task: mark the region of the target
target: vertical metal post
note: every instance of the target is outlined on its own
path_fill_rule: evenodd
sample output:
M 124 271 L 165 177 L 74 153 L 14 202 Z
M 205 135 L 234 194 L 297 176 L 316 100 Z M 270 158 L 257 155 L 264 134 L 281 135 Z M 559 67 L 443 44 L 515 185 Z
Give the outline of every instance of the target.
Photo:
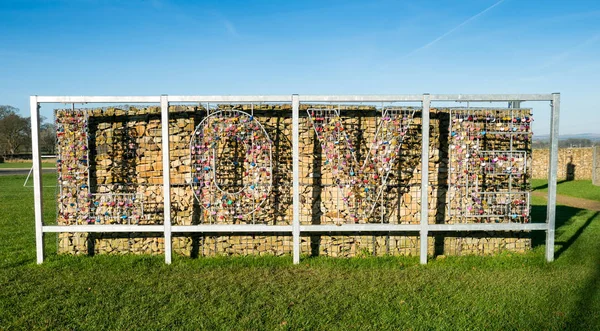
M 161 125 L 162 153 L 163 169 L 162 173 L 163 179 L 163 194 L 164 198 L 163 200 L 164 212 L 163 210 L 164 218 L 164 239 L 165 261 L 166 264 L 171 264 L 172 258 L 171 218 L 171 203 L 170 180 L 170 155 L 169 132 L 169 104 L 167 95 L 161 95 L 160 99 L 161 111 Z
M 549 173 L 548 174 L 548 192 L 547 215 L 547 222 L 546 251 L 546 260 L 551 263 L 554 259 L 555 226 L 556 208 L 557 173 L 558 163 L 558 151 L 559 129 L 560 97 L 559 93 L 552 93 L 551 110 L 550 139 Z
M 420 264 L 427 264 L 428 244 L 428 219 L 429 209 L 428 188 L 429 180 L 428 176 L 429 172 L 429 138 L 430 116 L 430 108 L 431 100 L 429 94 L 424 94 L 422 104 L 422 145 L 421 168 L 421 209 L 420 232 Z
M 292 94 L 292 141 L 293 163 L 293 221 L 292 225 L 293 235 L 293 264 L 299 264 L 300 260 L 300 199 L 299 176 L 299 96 L 296 94 Z
M 30 96 L 30 106 L 32 138 L 33 185 L 34 197 L 34 205 L 36 249 L 37 264 L 41 264 L 44 259 L 43 223 L 43 198 L 41 168 L 41 159 L 39 145 L 39 132 L 40 128 L 39 105 L 37 100 L 37 96 Z
M 592 172 L 592 181 L 593 185 L 598 185 L 597 173 L 598 163 L 598 156 L 597 154 L 598 146 L 593 146 L 592 149 L 593 153 Z
M 510 101 L 508 104 L 508 108 L 515 109 L 517 109 L 521 107 L 521 101 Z

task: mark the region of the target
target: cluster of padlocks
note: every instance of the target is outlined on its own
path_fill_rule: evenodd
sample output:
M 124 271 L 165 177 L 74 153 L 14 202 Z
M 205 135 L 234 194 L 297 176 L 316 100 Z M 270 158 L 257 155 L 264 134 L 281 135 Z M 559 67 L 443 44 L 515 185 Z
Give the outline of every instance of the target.
M 218 110 L 206 117 L 196 128 L 191 139 L 190 146 L 192 163 L 191 167 L 194 195 L 203 209 L 205 217 L 217 220 L 241 219 L 254 212 L 261 209 L 271 190 L 272 182 L 272 143 L 267 133 L 259 122 L 250 114 L 237 110 Z
M 325 162 L 334 177 L 334 182 L 339 191 L 339 197 L 342 201 L 341 208 L 344 208 L 350 222 L 358 223 L 368 223 L 387 183 L 390 172 L 398 161 L 399 152 L 406 134 L 414 117 L 415 109 L 411 108 L 383 108 L 374 138 L 369 143 L 368 151 L 362 160 L 357 160 L 357 151 L 352 139 L 345 130 L 339 109 L 327 108 L 312 108 L 307 110 L 310 122 L 313 126 L 325 158 Z
M 529 222 L 529 196 L 526 175 L 528 171 L 528 147 L 531 140 L 531 123 L 533 119 L 529 109 L 482 109 L 463 108 L 450 110 L 449 165 L 448 210 L 451 220 L 461 222 Z

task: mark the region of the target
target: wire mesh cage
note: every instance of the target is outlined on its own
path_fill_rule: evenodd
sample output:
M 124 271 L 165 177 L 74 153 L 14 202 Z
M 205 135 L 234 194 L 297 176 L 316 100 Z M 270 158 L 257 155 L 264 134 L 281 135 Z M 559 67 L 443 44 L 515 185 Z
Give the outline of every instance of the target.
M 58 213 L 57 224 L 85 224 L 86 220 L 78 214 L 85 213 L 89 212 L 90 204 L 89 200 L 90 184 L 89 178 L 88 117 L 86 113 L 74 110 L 60 110 L 55 112 L 55 122 L 57 133 L 57 170 L 58 192 L 57 200 L 58 204 L 57 213 Z
M 88 195 L 91 201 L 90 208 L 90 212 L 88 216 L 88 222 L 98 224 L 139 224 L 144 217 L 142 198 L 142 194 L 130 193 L 95 193 Z
M 455 108 L 449 110 L 450 118 L 449 129 L 450 133 L 449 160 L 448 202 L 447 207 L 450 222 L 515 222 L 526 223 L 530 221 L 530 209 L 529 192 L 530 188 L 531 126 L 533 120 L 531 109 Z
M 204 216 L 213 222 L 217 219 L 230 219 L 234 222 L 240 220 L 260 209 L 266 201 L 272 187 L 272 143 L 263 126 L 250 114 L 239 110 L 223 109 L 209 114 L 196 128 L 190 141 L 192 187 L 194 195 L 205 212 Z
M 408 132 L 416 109 L 400 108 L 381 108 L 381 117 L 377 120 L 376 131 L 369 144 L 365 155 L 361 158 L 356 147 L 358 142 L 353 140 L 348 133 L 340 116 L 340 110 L 336 108 L 309 108 L 307 112 L 309 120 L 313 127 L 321 148 L 325 157 L 324 165 L 334 178 L 333 184 L 338 188 L 335 195 L 338 219 L 347 219 L 351 222 L 358 223 L 368 222 L 378 204 L 382 205 L 383 191 L 387 188 L 390 175 L 396 166 L 404 138 Z M 383 224 L 384 219 L 382 211 L 380 220 Z

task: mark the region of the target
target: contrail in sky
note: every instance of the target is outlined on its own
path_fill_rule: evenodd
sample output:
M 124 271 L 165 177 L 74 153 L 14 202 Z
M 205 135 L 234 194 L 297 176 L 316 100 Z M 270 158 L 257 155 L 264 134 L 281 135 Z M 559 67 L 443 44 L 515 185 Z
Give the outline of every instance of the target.
M 558 56 L 553 57 L 548 61 L 541 65 L 539 68 L 542 69 L 561 63 L 572 55 L 579 52 L 584 49 L 588 46 L 593 44 L 600 40 L 600 33 L 598 33 L 573 47 L 567 47 L 567 50 L 562 53 L 557 55 Z
M 506 0 L 500 0 L 495 3 L 489 7 L 475 15 L 469 18 L 450 30 L 425 45 L 415 49 L 402 57 L 405 58 L 413 54 L 429 47 L 433 45 L 441 40 L 468 23 L 489 11 Z

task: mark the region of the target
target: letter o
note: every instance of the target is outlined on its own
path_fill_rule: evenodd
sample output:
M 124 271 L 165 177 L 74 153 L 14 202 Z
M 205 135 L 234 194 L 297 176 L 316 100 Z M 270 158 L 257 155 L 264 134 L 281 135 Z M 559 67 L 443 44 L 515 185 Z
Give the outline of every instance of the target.
M 193 133 L 190 141 L 191 163 L 191 185 L 195 197 L 204 210 L 205 216 L 212 217 L 219 221 L 241 219 L 262 208 L 272 188 L 272 143 L 266 131 L 259 121 L 249 114 L 238 110 L 220 110 L 210 114 L 201 121 Z M 219 178 L 224 167 L 226 172 L 234 172 L 233 174 L 226 173 L 221 184 Z M 234 188 L 227 190 L 227 185 Z

